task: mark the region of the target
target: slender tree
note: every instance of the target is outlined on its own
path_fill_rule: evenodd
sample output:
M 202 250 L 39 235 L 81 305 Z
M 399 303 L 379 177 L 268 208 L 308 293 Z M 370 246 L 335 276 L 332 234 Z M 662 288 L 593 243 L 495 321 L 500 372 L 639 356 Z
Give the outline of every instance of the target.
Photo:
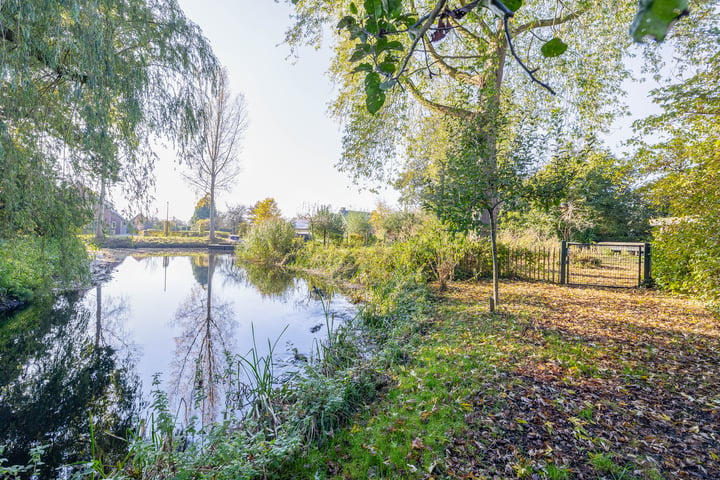
M 315 205 L 307 215 L 305 216 L 309 222 L 312 235 L 316 238 L 321 238 L 324 246 L 327 244 L 328 237 L 329 239 L 341 237 L 344 230 L 344 223 L 341 215 L 332 211 L 330 205 Z
M 227 70 L 223 69 L 218 75 L 218 80 L 214 96 L 206 102 L 203 108 L 203 121 L 195 139 L 196 145 L 195 154 L 189 158 L 190 168 L 184 175 L 186 180 L 199 191 L 208 195 L 210 202 L 210 242 L 215 242 L 215 217 L 216 193 L 229 190 L 240 173 L 239 161 L 238 157 L 244 133 L 248 126 L 248 118 L 245 100 L 242 93 L 232 97 L 229 87 Z
M 237 234 L 241 234 L 241 226 L 244 232 L 247 228 L 249 213 L 249 209 L 246 205 L 237 204 L 232 206 L 227 206 L 227 210 L 224 215 L 224 216 L 232 231 Z

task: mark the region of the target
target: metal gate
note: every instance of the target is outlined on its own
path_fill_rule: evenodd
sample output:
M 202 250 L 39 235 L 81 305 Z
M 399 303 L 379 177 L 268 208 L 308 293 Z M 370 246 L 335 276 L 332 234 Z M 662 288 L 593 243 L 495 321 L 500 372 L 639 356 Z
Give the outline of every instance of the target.
M 649 243 L 601 243 L 589 244 L 562 242 L 561 251 L 561 267 L 560 284 L 573 285 L 619 287 L 636 287 L 651 284 L 651 252 Z

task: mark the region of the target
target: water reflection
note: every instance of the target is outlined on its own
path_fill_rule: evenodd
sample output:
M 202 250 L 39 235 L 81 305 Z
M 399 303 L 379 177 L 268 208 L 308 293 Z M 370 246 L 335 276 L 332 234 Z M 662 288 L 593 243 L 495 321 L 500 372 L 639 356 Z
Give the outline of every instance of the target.
M 282 300 L 287 298 L 295 284 L 296 277 L 287 271 L 281 268 L 270 268 L 261 265 L 249 264 L 243 266 L 243 268 L 238 268 L 230 262 L 226 262 L 223 266 L 223 270 L 225 274 L 225 278 L 242 283 L 255 289 L 264 297 Z
M 81 295 L 67 295 L 0 318 L 0 445 L 5 445 L 8 464 L 24 464 L 29 449 L 40 444 L 51 445 L 42 459 L 47 468 L 40 478 L 54 478 L 52 467 L 90 459 L 90 420 L 95 426 L 96 455 L 112 460 L 123 453 L 128 430 L 134 427 L 150 397 L 151 388 L 161 389 L 171 400 L 180 424 L 195 416 L 205 425 L 216 420 L 226 407 L 226 397 L 239 404 L 242 387 L 235 383 L 235 393 L 224 382 L 231 355 L 246 355 L 256 343 L 259 356 L 267 355 L 267 345 L 281 337 L 274 358 L 277 362 L 275 372 L 280 376 L 300 367 L 295 359 L 301 355 L 311 357 L 314 347 L 328 335 L 325 311 L 314 287 L 322 288 L 327 298 L 331 291 L 316 281 L 291 276 L 288 272 L 237 266 L 230 255 L 187 255 L 148 258 L 128 256 L 118 267 L 111 280 Z M 333 311 L 351 316 L 354 309 L 341 295 L 333 299 Z M 152 387 L 152 379 L 159 373 L 161 382 Z
M 78 295 L 62 296 L 52 304 L 36 305 L 0 322 L 0 436 L 0 443 L 6 446 L 4 456 L 10 465 L 27 463 L 30 448 L 42 444 L 49 445 L 43 457 L 43 478 L 54 478 L 56 474 L 50 472 L 53 466 L 90 459 L 90 421 L 95 426 L 95 456 L 111 461 L 121 455 L 127 444 L 119 438 L 124 438 L 137 412 L 137 397 L 139 393 L 139 381 L 133 371 L 129 355 L 107 342 L 112 322 L 105 322 L 101 300 L 94 312 L 81 306 Z M 117 319 L 121 313 L 120 309 L 114 310 Z
M 216 421 L 225 396 L 223 379 L 230 366 L 228 360 L 233 349 L 232 340 L 236 324 L 231 302 L 222 300 L 213 294 L 213 278 L 217 260 L 215 253 L 204 257 L 191 257 L 193 274 L 198 283 L 184 302 L 176 311 L 173 321 L 175 325 L 181 327 L 181 334 L 176 337 L 176 356 L 173 375 L 173 394 L 177 397 L 179 406 L 183 406 L 184 420 L 187 422 L 192 414 L 196 414 L 205 425 Z M 199 260 L 206 260 L 208 265 L 203 265 Z

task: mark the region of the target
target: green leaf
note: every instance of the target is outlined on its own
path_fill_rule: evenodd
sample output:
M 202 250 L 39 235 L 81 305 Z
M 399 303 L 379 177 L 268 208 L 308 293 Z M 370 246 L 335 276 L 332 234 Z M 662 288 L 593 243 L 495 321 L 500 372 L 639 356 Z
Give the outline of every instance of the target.
M 404 45 L 399 41 L 389 41 L 385 38 L 379 38 L 376 43 L 374 49 L 376 56 L 383 52 L 395 50 L 396 51 L 404 51 Z
M 351 62 L 356 62 L 366 57 L 371 51 L 370 45 L 366 44 L 357 44 L 355 50 L 352 54 L 349 60 Z
M 383 16 L 383 7 L 382 0 L 364 0 L 364 7 L 368 15 L 372 17 L 378 18 Z
M 378 67 L 381 72 L 391 75 L 395 72 L 397 67 L 395 63 L 395 62 L 390 61 L 386 61 L 382 63 L 378 66 Z
M 348 27 L 350 34 L 350 40 L 360 39 L 363 43 L 367 41 L 367 34 L 359 25 L 355 24 Z
M 388 21 L 384 20 L 379 20 L 378 22 L 378 26 L 381 32 L 393 32 L 397 30 L 397 27 L 392 23 Z
M 354 17 L 350 16 L 344 16 L 338 23 L 336 27 L 337 29 L 341 29 L 348 28 L 354 25 L 356 25 L 356 21 Z
M 394 19 L 399 17 L 402 13 L 403 7 L 402 0 L 383 0 L 383 7 L 386 13 L 390 18 Z
M 563 42 L 560 38 L 555 37 L 544 44 L 541 48 L 541 52 L 543 56 L 547 58 L 556 57 L 563 54 L 567 50 L 568 46 L 567 44 Z
M 363 71 L 366 72 L 372 72 L 373 68 L 371 64 L 367 63 L 362 63 L 354 68 L 351 72 L 352 73 L 358 73 Z
M 351 56 L 349 60 L 351 62 L 357 62 L 357 61 L 361 60 L 367 56 L 367 53 L 361 50 L 355 50 Z
M 353 15 L 357 15 L 358 13 L 358 9 L 354 2 L 351 2 L 349 6 L 350 11 L 352 14 Z
M 400 23 L 404 24 L 406 28 L 410 28 L 418 22 L 418 18 L 417 15 L 413 14 L 406 14 L 401 16 L 397 19 Z
M 365 28 L 370 34 L 374 35 L 378 35 L 379 33 L 379 28 L 378 23 L 376 18 L 372 17 L 368 19 L 366 23 Z
M 523 2 L 523 0 L 505 0 L 503 2 L 507 8 L 513 12 L 515 12 L 522 6 Z
M 671 25 L 678 19 L 687 13 L 688 4 L 688 0 L 640 0 L 638 10 L 630 28 L 630 34 L 636 42 L 641 42 L 647 37 L 652 38 L 659 42 L 663 41 Z
M 382 38 L 378 38 L 373 48 L 376 55 L 378 55 L 387 49 L 388 40 L 384 37 L 380 37 Z
M 380 87 L 380 75 L 376 72 L 369 72 L 365 77 L 366 107 L 371 114 L 377 113 L 382 107 L 385 101 L 385 93 Z

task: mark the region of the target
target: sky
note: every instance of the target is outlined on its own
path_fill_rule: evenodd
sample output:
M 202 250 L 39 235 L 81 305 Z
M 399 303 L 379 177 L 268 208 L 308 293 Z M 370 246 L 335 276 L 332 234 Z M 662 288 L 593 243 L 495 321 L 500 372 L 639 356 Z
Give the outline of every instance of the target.
M 228 69 L 232 93 L 244 94 L 248 108 L 249 122 L 240 156 L 241 173 L 232 191 L 220 193 L 216 201 L 220 212 L 230 205 L 242 204 L 250 206 L 267 197 L 275 198 L 284 216 L 290 218 L 318 204 L 330 204 L 336 210 L 342 208 L 370 211 L 381 201 L 396 206 L 398 193 L 388 186 L 377 195 L 354 186 L 347 176 L 334 167 L 341 155 L 341 125 L 326 113 L 336 91 L 327 74 L 331 55 L 329 38 L 320 50 L 308 47 L 300 50 L 298 58 L 291 57 L 290 47 L 283 43 L 286 30 L 291 23 L 291 7 L 284 2 L 239 0 L 178 0 L 189 19 L 200 26 L 221 63 Z M 158 216 L 189 220 L 200 195 L 184 181 L 180 173 L 182 168 L 171 151 L 157 149 L 160 157 L 156 171 L 157 186 L 152 207 Z M 645 94 L 653 85 L 628 85 L 629 95 L 627 100 L 635 116 L 644 116 L 654 109 Z M 606 142 L 613 148 L 620 149 L 620 142 L 629 136 L 633 117 L 618 120 L 610 132 Z
M 285 32 L 291 22 L 291 9 L 285 2 L 236 0 L 179 0 L 180 5 L 189 19 L 200 26 L 221 63 L 228 69 L 232 93 L 243 93 L 248 107 L 249 125 L 240 155 L 241 173 L 233 190 L 219 195 L 216 201 L 220 212 L 228 205 L 244 204 L 250 206 L 267 197 L 275 198 L 284 216 L 290 218 L 317 204 L 331 204 L 335 210 L 342 208 L 371 211 L 379 200 L 395 205 L 398 195 L 392 190 L 381 191 L 378 195 L 354 187 L 348 177 L 333 167 L 341 155 L 341 126 L 327 115 L 328 104 L 334 97 L 333 86 L 327 74 L 330 58 L 330 49 L 302 48 L 298 59 L 290 57 L 290 46 L 283 44 Z M 169 216 L 188 221 L 200 196 L 181 178 L 179 165 L 172 152 L 158 149 L 160 159 L 156 169 L 157 185 L 154 206 L 159 217 L 164 218 L 169 204 Z

